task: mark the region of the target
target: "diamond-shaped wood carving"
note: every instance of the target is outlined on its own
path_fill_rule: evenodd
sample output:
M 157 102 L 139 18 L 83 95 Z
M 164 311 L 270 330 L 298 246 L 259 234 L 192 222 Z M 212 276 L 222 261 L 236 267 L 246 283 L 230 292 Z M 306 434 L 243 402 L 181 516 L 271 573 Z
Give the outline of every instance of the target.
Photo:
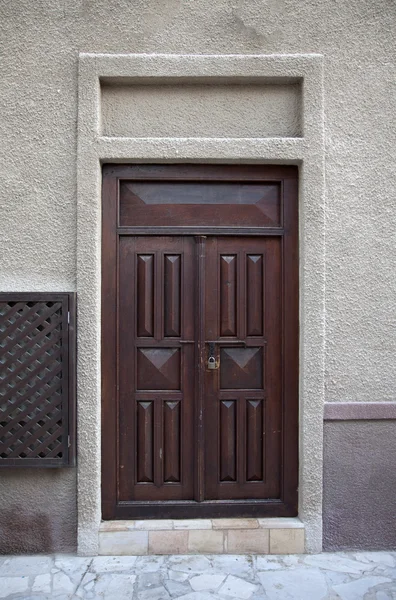
M 220 387 L 223 389 L 261 389 L 263 386 L 263 369 L 262 348 L 257 347 L 255 348 L 222 348 L 220 358 Z
M 180 350 L 177 348 L 139 348 L 137 354 L 137 386 L 139 390 L 180 390 Z

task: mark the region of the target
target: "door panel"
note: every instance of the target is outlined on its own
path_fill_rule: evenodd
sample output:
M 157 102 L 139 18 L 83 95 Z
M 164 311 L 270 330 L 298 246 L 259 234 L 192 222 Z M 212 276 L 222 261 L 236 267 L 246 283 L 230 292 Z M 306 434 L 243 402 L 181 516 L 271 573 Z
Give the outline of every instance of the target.
M 191 238 L 153 237 L 128 237 L 120 239 L 119 284 L 119 459 L 118 472 L 120 501 L 193 499 L 193 468 L 194 352 L 194 330 L 193 253 L 194 243 Z
M 280 185 L 274 182 L 248 183 L 207 183 L 195 181 L 191 183 L 181 182 L 161 182 L 122 182 L 120 190 L 120 221 L 124 226 L 132 222 L 138 226 L 150 225 L 171 226 L 182 223 L 187 226 L 200 225 L 204 222 L 219 226 L 246 226 L 251 225 L 280 226 Z
M 252 238 L 213 238 L 206 241 L 206 288 L 205 319 L 206 340 L 214 342 L 215 356 L 218 366 L 216 370 L 206 370 L 205 392 L 205 499 L 211 500 L 269 498 L 278 498 L 280 493 L 282 388 L 281 351 L 281 240 L 277 238 L 256 239 Z

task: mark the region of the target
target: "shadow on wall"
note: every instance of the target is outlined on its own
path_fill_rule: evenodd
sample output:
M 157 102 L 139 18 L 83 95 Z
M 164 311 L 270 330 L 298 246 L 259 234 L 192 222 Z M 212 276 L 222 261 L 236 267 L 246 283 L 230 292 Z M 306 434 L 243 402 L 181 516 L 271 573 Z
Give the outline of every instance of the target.
M 5 553 L 19 554 L 26 553 L 53 553 L 55 546 L 52 538 L 50 518 L 45 514 L 39 512 L 35 514 L 29 513 L 23 510 L 19 505 L 14 508 L 9 510 L 2 511 L 0 517 L 0 552 Z
M 50 553 L 61 552 L 70 553 L 76 551 L 77 524 L 76 489 L 76 469 L 26 469 L 7 469 L 0 470 L 0 554 Z

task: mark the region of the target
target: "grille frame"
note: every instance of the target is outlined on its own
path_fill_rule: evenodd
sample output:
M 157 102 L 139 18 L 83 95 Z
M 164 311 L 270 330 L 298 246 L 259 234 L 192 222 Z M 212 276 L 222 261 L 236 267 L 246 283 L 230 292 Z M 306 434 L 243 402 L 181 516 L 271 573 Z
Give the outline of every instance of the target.
M 72 292 L 0 292 L 0 468 L 32 467 L 41 468 L 72 467 L 76 465 L 76 294 Z

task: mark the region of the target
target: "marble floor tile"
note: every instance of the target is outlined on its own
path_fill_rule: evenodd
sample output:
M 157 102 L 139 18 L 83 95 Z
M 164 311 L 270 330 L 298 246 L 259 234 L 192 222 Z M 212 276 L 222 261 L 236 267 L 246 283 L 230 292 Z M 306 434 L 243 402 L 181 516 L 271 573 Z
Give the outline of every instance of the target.
M 176 555 L 169 558 L 169 564 L 173 570 L 188 573 L 201 573 L 206 571 L 211 568 L 211 564 L 209 559 L 205 556 L 199 555 L 190 555 L 182 556 Z
M 253 572 L 253 558 L 249 555 L 220 555 L 213 558 L 213 568 L 218 572 L 230 574 L 241 577 L 251 577 Z
M 158 587 L 162 585 L 162 574 L 158 571 L 156 572 L 150 572 L 139 574 L 137 574 L 137 589 L 140 590 L 152 589 Z
M 261 584 L 269 600 L 285 600 L 291 598 L 294 600 L 325 600 L 329 592 L 329 588 L 324 575 L 319 569 L 306 568 L 297 569 L 260 572 L 259 577 Z
M 189 582 L 180 582 L 169 579 L 164 581 L 164 585 L 172 598 L 178 598 L 191 592 L 192 590 L 191 586 Z
M 136 596 L 135 594 L 136 599 L 143 600 L 170 600 L 171 596 L 163 585 L 161 585 L 151 589 L 139 590 Z
M 222 595 L 228 596 L 231 598 L 235 598 L 239 600 L 249 600 L 253 594 L 258 588 L 258 586 L 252 584 L 241 578 L 229 575 L 224 583 L 219 590 L 219 594 Z
M 220 586 L 223 582 L 226 576 L 225 574 L 204 574 L 193 577 L 190 581 L 190 585 L 194 591 L 201 591 L 205 590 L 212 591 L 216 591 Z
M 53 558 L 45 556 L 17 556 L 15 557 L 7 557 L 0 566 L 0 577 L 7 576 L 25 576 L 42 574 L 47 572 L 53 567 Z
M 366 563 L 343 556 L 335 556 L 324 553 L 319 555 L 309 555 L 304 558 L 304 564 L 328 570 L 336 571 L 344 573 L 356 574 L 358 575 L 363 573 L 370 569 L 374 569 L 375 564 L 371 562 Z
M 159 570 L 165 563 L 166 556 L 160 556 L 153 555 L 149 556 L 138 556 L 136 562 L 135 567 L 137 572 L 154 572 Z
M 133 590 L 136 577 L 135 575 L 118 573 L 114 574 L 108 573 L 103 573 L 98 576 L 90 587 L 81 598 L 88 600 L 95 600 L 99 599 L 108 600 L 131 600 L 133 597 Z
M 57 556 L 32 556 L 0 557 L 0 599 L 11 600 L 396 600 L 396 552 L 341 552 L 316 555 L 216 555 L 102 556 L 91 558 L 61 555 Z
M 366 594 L 384 583 L 391 583 L 391 580 L 383 577 L 375 576 L 371 576 L 369 577 L 365 577 L 343 584 L 333 586 L 333 590 L 337 593 L 341 600 L 360 600 L 365 597 Z
M 183 582 L 187 580 L 189 576 L 187 573 L 186 573 L 171 569 L 168 570 L 168 575 L 169 579 L 178 582 Z
M 29 578 L 26 576 L 21 576 L 19 577 L 1 577 L 0 584 L 0 598 L 6 598 L 15 594 L 20 594 L 28 592 L 29 586 Z
M 128 572 L 132 570 L 136 564 L 137 558 L 136 556 L 124 556 L 120 557 L 112 556 L 100 556 L 93 558 L 90 566 L 90 570 L 96 573 L 111 572 Z

